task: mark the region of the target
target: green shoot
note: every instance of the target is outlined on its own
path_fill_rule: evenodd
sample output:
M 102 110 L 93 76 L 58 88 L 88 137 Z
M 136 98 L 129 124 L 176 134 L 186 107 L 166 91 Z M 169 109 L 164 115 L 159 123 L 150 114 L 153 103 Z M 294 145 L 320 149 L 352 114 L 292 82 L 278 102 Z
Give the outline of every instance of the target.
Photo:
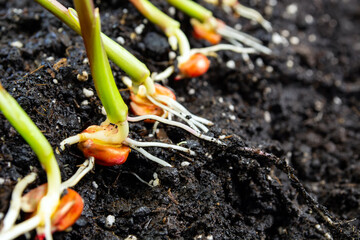
M 47 238 L 51 240 L 51 216 L 55 211 L 59 201 L 61 192 L 60 190 L 61 182 L 61 178 L 60 171 L 51 146 L 44 136 L 16 101 L 15 99 L 10 96 L 0 84 L 0 109 L 8 120 L 27 142 L 36 154 L 41 164 L 47 173 L 48 185 L 49 186 L 46 194 L 41 200 L 37 214 L 38 218 L 38 224 L 45 225 L 45 233 Z
M 116 86 L 108 60 L 101 41 L 100 32 L 100 18 L 98 9 L 94 9 L 91 1 L 74 1 L 76 9 L 79 9 L 78 14 L 81 26 L 81 31 L 90 65 L 96 90 L 99 97 L 107 113 L 108 118 L 111 123 L 118 124 L 126 121 L 127 115 L 127 107 L 122 98 Z
M 150 72 L 147 67 L 129 52 L 124 48 L 110 38 L 105 35 L 106 34 L 101 33 L 101 37 L 104 45 L 105 50 L 109 58 L 117 65 L 122 69 L 131 77 L 132 81 L 138 85 L 143 84 L 147 80 L 150 75 Z M 72 29 L 79 34 L 81 34 L 81 31 L 77 16 L 76 10 L 70 8 L 68 9 L 56 0 L 34 0 L 37 2 L 57 17 Z
M 220 36 L 224 38 L 232 44 L 237 47 L 241 47 L 241 43 L 247 45 L 264 54 L 271 54 L 271 50 L 261 44 L 260 40 L 259 40 L 244 33 L 236 30 L 228 26 L 220 20 L 215 18 L 212 14 L 212 12 L 203 7 L 197 3 L 190 0 L 167 0 L 169 3 L 185 13 L 192 18 L 191 22 L 194 28 L 195 34 L 202 38 L 206 39 L 210 42 L 213 41 L 209 39 L 214 39 L 214 34 L 218 34 Z

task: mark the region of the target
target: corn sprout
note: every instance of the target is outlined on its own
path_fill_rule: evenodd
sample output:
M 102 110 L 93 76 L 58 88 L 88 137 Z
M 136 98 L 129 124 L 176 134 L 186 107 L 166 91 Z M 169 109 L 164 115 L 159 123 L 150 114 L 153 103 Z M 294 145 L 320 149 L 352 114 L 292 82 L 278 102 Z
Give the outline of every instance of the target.
M 272 32 L 272 27 L 270 22 L 264 19 L 264 17 L 257 11 L 253 9 L 240 4 L 238 0 L 204 0 L 207 2 L 216 5 L 221 5 L 224 10 L 227 11 L 227 9 L 231 8 L 235 13 L 242 17 L 244 17 L 257 22 L 258 23 L 268 32 Z
M 193 26 L 195 35 L 199 37 L 208 40 L 210 43 L 215 44 L 219 42 L 222 36 L 231 43 L 235 42 L 242 43 L 253 48 L 259 52 L 266 54 L 271 54 L 271 50 L 268 48 L 262 45 L 261 41 L 249 35 L 242 32 L 238 31 L 231 27 L 226 25 L 225 23 L 220 20 L 215 18 L 210 11 L 193 1 L 189 0 L 167 0 L 170 4 L 182 11 L 191 17 L 191 23 Z M 233 46 L 239 47 L 241 45 L 237 44 Z
M 189 153 L 194 155 L 194 152 L 185 148 L 158 142 L 139 142 L 132 140 L 128 137 L 129 128 L 127 118 L 128 110 L 116 86 L 106 54 L 103 48 L 100 32 L 100 23 L 99 10 L 94 8 L 92 2 L 86 2 L 79 0 L 74 1 L 81 27 L 81 31 L 89 60 L 95 86 L 98 95 L 107 113 L 107 119 L 99 126 L 91 126 L 81 133 L 63 140 L 60 144 L 60 148 L 64 149 L 66 144 L 72 144 L 79 143 L 79 147 L 87 157 L 92 156 L 96 158 L 96 163 L 107 166 L 121 164 L 125 162 L 130 152 L 130 147 L 138 151 L 151 160 L 155 161 L 164 166 L 172 166 L 164 161 L 160 161 L 155 157 L 145 151 L 142 147 L 151 147 L 153 146 L 167 148 L 171 148 Z M 146 80 L 144 85 L 146 86 L 148 80 Z M 149 83 L 150 89 L 153 89 Z
M 71 193 L 71 196 L 60 197 L 62 192 L 60 171 L 52 149 L 49 143 L 44 136 L 16 101 L 15 99 L 10 96 L 0 84 L 0 109 L 4 115 L 14 127 L 28 143 L 34 151 L 47 174 L 48 183 L 32 190 L 23 197 L 20 197 L 27 185 L 35 180 L 35 174 L 31 174 L 18 182 L 13 192 L 9 209 L 4 221 L 4 226 L 0 233 L 0 240 L 13 239 L 36 228 L 39 237 L 48 239 L 52 239 L 52 232 L 57 231 L 63 231 L 74 223 L 80 215 L 82 211 L 83 205 L 82 199 L 75 191 L 68 189 Z M 26 212 L 32 213 L 30 218 L 16 225 L 14 225 L 21 209 Z

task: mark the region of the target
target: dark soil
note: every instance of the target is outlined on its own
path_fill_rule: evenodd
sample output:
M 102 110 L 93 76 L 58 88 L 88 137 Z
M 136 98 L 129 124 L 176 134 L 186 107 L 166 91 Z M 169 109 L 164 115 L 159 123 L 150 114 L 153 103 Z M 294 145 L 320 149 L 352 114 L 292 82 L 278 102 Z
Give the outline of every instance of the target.
M 147 137 L 152 126 L 143 123 L 131 124 L 131 137 L 135 139 L 158 140 L 177 143 L 185 140 L 199 154 L 194 159 L 178 152 L 154 148 L 149 151 L 172 164 L 175 168 L 163 168 L 133 151 L 124 165 L 113 167 L 98 166 L 75 187 L 85 201 L 85 207 L 81 217 L 69 232 L 55 233 L 55 239 L 123 239 L 130 235 L 145 239 L 359 239 L 360 191 L 360 30 L 360 4 L 357 0 L 337 1 L 324 0 L 310 1 L 279 0 L 275 1 L 241 1 L 263 13 L 272 24 L 275 31 L 288 40 L 289 44 L 273 43 L 271 34 L 243 19 L 238 19 L 212 6 L 207 6 L 232 27 L 240 21 L 244 31 L 263 40 L 274 52 L 273 56 L 251 56 L 256 68 L 251 70 L 238 55 L 227 52 L 220 53 L 218 58 L 211 58 L 211 70 L 203 77 L 175 82 L 169 81 L 179 100 L 191 111 L 217 123 L 210 130 L 215 136 L 226 135 L 226 147 L 218 146 L 198 139 L 176 128 L 160 125 L 161 134 L 154 138 Z M 78 133 L 90 125 L 99 123 L 104 120 L 99 99 L 95 96 L 88 98 L 83 93 L 83 88 L 94 89 L 91 78 L 85 82 L 77 81 L 77 73 L 90 72 L 81 38 L 33 1 L 0 1 L 0 74 L 2 84 L 19 103 L 42 131 L 55 149 L 64 138 Z M 134 28 L 143 22 L 143 17 L 126 1 L 97 2 L 101 12 L 103 32 L 115 39 L 121 35 L 125 41 L 124 46 L 148 66 L 151 71 L 160 71 L 170 64 L 168 56 L 170 50 L 163 33 L 148 22 L 142 34 L 134 37 Z M 41 175 L 30 188 L 43 184 L 47 178 L 32 151 L 1 114 L 0 121 L 0 215 L 6 214 L 12 190 L 18 179 L 34 171 Z M 85 159 L 76 147 L 69 147 L 66 151 L 57 156 L 63 179 L 68 179 Z M 194 48 L 207 44 L 192 38 L 188 18 L 177 10 L 175 17 L 180 21 Z M 140 182 L 131 172 L 135 173 L 148 182 L 156 171 L 160 180 L 160 186 L 152 188 Z M 113 65 L 114 74 L 120 89 L 126 88 L 119 79 L 125 74 Z M 165 1 L 153 1 L 167 13 L 169 7 Z M 113 226 L 106 226 L 106 219 L 110 214 L 116 218 Z M 331 224 L 324 220 L 326 208 L 331 219 L 340 224 Z M 63 58 L 68 60 L 58 69 L 53 65 Z M 225 67 L 229 60 L 235 60 L 236 69 Z M 12 46 L 15 41 L 22 42 L 21 48 Z M 184 160 L 192 163 L 186 167 L 180 166 Z M 129 93 L 125 91 L 123 95 L 128 102 Z M 278 4 L 271 8 L 269 2 Z M 81 104 L 86 99 L 89 105 Z M 293 167 L 293 173 L 286 163 Z

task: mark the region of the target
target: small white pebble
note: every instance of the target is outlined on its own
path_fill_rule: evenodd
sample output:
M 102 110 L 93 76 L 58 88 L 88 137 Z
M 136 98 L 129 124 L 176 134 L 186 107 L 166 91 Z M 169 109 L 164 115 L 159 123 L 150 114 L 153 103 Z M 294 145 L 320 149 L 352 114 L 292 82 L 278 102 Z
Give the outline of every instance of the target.
M 305 16 L 305 22 L 310 25 L 311 24 L 314 22 L 314 19 L 312 15 L 308 14 Z
M 224 118 L 226 115 L 226 113 L 223 112 L 222 115 Z
M 87 81 L 88 79 L 88 75 L 87 71 L 82 71 L 82 73 L 77 75 L 77 80 L 82 81 Z
M 263 67 L 264 65 L 264 63 L 262 59 L 261 58 L 257 58 L 255 62 L 258 67 Z
M 236 120 L 236 116 L 235 115 L 231 115 L 230 114 L 229 119 L 233 121 Z
M 266 87 L 264 90 L 264 95 L 266 95 L 272 92 L 272 91 L 271 87 Z
M 84 58 L 83 63 L 84 64 L 88 64 L 89 63 L 89 59 L 88 58 Z
M 169 13 L 169 15 L 174 16 L 176 13 L 176 9 L 173 7 L 169 7 L 168 11 Z
M 327 232 L 327 233 L 324 234 L 325 238 L 329 240 L 332 240 L 334 238 L 330 235 L 331 234 Z
M 77 117 L 79 123 L 81 123 L 81 118 L 79 117 Z
M 273 7 L 271 6 L 265 6 L 264 11 L 265 15 L 272 15 L 273 13 Z
M 277 5 L 277 0 L 269 0 L 268 3 L 269 5 L 274 7 L 275 6 Z
M 158 175 L 155 171 L 153 174 L 153 178 L 156 179 L 158 179 Z
M 107 116 L 107 114 L 105 109 L 102 105 L 101 112 L 104 116 Z
M 81 105 L 86 106 L 90 103 L 89 102 L 88 100 L 85 100 L 81 102 Z
M 238 23 L 236 24 L 235 24 L 234 28 L 239 31 L 242 29 L 242 25 Z
M 264 120 L 269 123 L 271 122 L 271 116 L 270 112 L 266 111 L 264 113 Z
M 195 89 L 193 89 L 191 88 L 188 92 L 189 95 L 194 95 L 195 93 Z
M 90 97 L 94 96 L 94 91 L 90 89 L 83 88 L 83 93 L 86 97 Z
M 108 215 L 106 218 L 106 224 L 105 222 L 106 227 L 110 227 L 108 228 L 112 227 L 115 222 L 115 216 L 111 215 Z
M 342 100 L 338 97 L 334 97 L 333 101 L 336 105 L 340 105 L 342 102 Z
M 128 13 L 128 9 L 125 8 L 122 10 L 124 14 L 127 14 Z
M 48 61 L 54 61 L 54 57 L 52 56 L 48 57 L 45 59 Z
M 146 19 L 143 19 L 143 23 L 146 24 L 148 23 L 148 19 L 144 18 Z
M 234 111 L 234 109 L 235 109 L 233 105 L 229 105 L 229 109 L 230 111 Z
M 294 15 L 298 12 L 298 8 L 297 4 L 294 3 L 289 5 L 286 7 L 286 13 L 290 15 Z
M 316 35 L 314 34 L 310 34 L 308 37 L 309 42 L 315 42 L 317 39 Z
M 267 71 L 265 72 L 272 73 L 274 69 L 273 68 L 272 66 L 267 66 L 265 70 Z
M 154 180 L 152 185 L 155 187 L 160 185 L 160 180 L 158 178 Z
M 58 80 L 57 79 L 53 79 L 53 83 L 56 84 L 58 83 Z
M 207 237 L 206 235 L 206 240 L 213 240 L 213 236 L 212 235 L 208 235 Z
M 220 135 L 218 138 L 221 140 L 225 139 L 226 137 L 226 135 Z
M 123 240 L 137 240 L 137 237 L 133 235 L 130 235 Z
M 320 111 L 323 109 L 324 105 L 324 103 L 322 101 L 318 100 L 317 100 L 314 102 L 315 110 Z
M 293 35 L 290 39 L 290 43 L 293 45 L 298 45 L 300 43 L 300 39 L 298 37 L 294 36 Z
M 12 47 L 21 48 L 23 47 L 23 43 L 19 41 L 14 41 L 15 42 L 11 42 L 10 46 L 11 44 Z
M 181 167 L 186 167 L 190 165 L 190 162 L 186 161 L 182 161 L 184 162 L 181 162 Z
M 64 29 L 61 27 L 60 28 L 59 27 L 57 31 L 59 32 L 57 33 L 62 33 Z
M 138 35 L 140 35 L 143 31 L 145 27 L 145 25 L 143 24 L 139 24 L 135 29 L 135 33 Z
M 320 225 L 318 224 L 316 224 L 315 227 L 317 230 L 321 231 L 322 229 Z
M 15 8 L 11 10 L 14 12 L 14 13 L 19 15 L 23 13 L 23 9 Z
M 226 67 L 230 69 L 235 69 L 236 66 L 235 61 L 231 60 L 230 60 L 226 62 Z
M 183 97 L 178 97 L 177 100 L 179 102 L 184 102 L 185 100 L 185 98 Z
M 119 44 L 123 45 L 125 43 L 125 39 L 122 37 L 120 36 L 116 38 L 116 40 Z
M 168 56 L 170 60 L 174 60 L 176 57 L 176 53 L 174 51 L 170 51 L 168 55 Z
M 281 35 L 286 38 L 290 36 L 290 32 L 289 31 L 285 29 L 286 30 L 283 30 L 281 31 Z
M 94 180 L 92 183 L 92 186 L 96 189 L 98 189 L 99 186 L 98 185 Z
M 5 183 L 5 179 L 4 178 L 0 178 L 0 185 L 3 185 Z
M 292 68 L 294 66 L 294 62 L 293 61 L 289 59 L 286 63 L 286 65 L 288 68 Z
M 205 157 L 210 158 L 208 159 L 212 159 L 213 158 L 211 154 L 209 153 L 205 153 Z
M 219 97 L 218 101 L 220 102 L 218 103 L 223 103 L 224 101 L 222 97 Z

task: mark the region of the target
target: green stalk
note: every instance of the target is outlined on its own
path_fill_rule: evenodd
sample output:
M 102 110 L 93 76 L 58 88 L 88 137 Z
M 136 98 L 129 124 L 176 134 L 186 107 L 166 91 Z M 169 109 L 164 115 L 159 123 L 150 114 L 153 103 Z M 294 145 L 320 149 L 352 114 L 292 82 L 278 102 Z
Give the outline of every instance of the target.
M 172 30 L 180 28 L 180 23 L 177 21 L 173 19 L 161 11 L 150 2 L 147 0 L 130 0 L 135 7 L 149 20 L 153 23 L 158 26 L 168 35 L 173 35 Z
M 110 38 L 105 35 L 106 34 L 101 33 L 101 37 L 107 54 L 112 61 L 123 70 L 128 74 L 135 84 L 141 85 L 150 75 L 150 72 L 147 67 L 134 56 L 124 48 Z M 77 18 L 72 15 L 71 11 L 55 0 L 34 0 L 52 13 L 71 28 L 79 34 L 81 34 L 80 26 Z
M 100 29 L 100 21 L 99 10 L 94 8 L 92 1 L 74 0 L 75 7 L 77 10 L 81 27 L 81 31 L 90 65 L 91 70 L 96 90 L 99 97 L 107 113 L 107 116 L 110 122 L 116 124 L 127 121 L 128 109 L 119 92 L 114 80 L 108 59 L 101 40 Z
M 41 164 L 47 173 L 48 187 L 47 193 L 46 197 L 52 202 L 53 206 L 47 206 L 47 213 L 50 209 L 51 214 L 55 210 L 60 197 L 61 181 L 61 177 L 59 168 L 51 146 L 47 140 L 41 132 L 21 107 L 16 101 L 0 84 L 0 109 L 1 111 L 11 124 L 30 146 L 33 150 L 37 156 Z
M 191 0 L 167 0 L 170 4 L 177 8 L 181 11 L 185 13 L 192 18 L 194 18 L 202 22 L 206 22 L 207 20 L 213 16 L 212 12 L 198 4 L 199 3 L 194 2 Z

